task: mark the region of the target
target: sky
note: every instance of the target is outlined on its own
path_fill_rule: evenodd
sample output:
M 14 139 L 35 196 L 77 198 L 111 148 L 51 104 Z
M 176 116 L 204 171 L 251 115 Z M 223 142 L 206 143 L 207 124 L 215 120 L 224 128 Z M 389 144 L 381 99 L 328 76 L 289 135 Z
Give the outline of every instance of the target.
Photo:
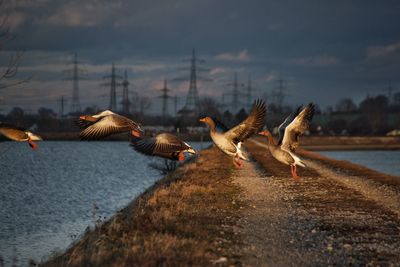
M 151 0 L 147 1 L 125 0 L 106 1 L 102 0 L 69 1 L 45 0 L 3 0 L 0 10 L 0 18 L 5 18 L 12 38 L 0 47 L 0 66 L 6 66 L 10 55 L 16 50 L 24 52 L 16 79 L 33 76 L 28 83 L 0 90 L 0 112 L 5 113 L 15 106 L 19 106 L 30 112 L 35 112 L 41 106 L 49 107 L 58 112 L 60 96 L 67 98 L 67 108 L 72 105 L 72 83 L 69 79 L 72 56 L 76 52 L 81 63 L 80 99 L 82 107 L 95 105 L 100 108 L 108 108 L 109 87 L 102 86 L 104 76 L 110 73 L 112 62 L 116 65 L 119 75 L 126 69 L 131 83 L 130 89 L 152 98 L 151 113 L 161 112 L 159 95 L 165 78 L 169 81 L 170 94 L 179 96 L 179 107 L 183 107 L 188 89 L 188 81 L 172 81 L 177 78 L 189 78 L 189 58 L 193 47 L 199 58 L 206 60 L 201 66 L 205 69 L 199 75 L 213 81 L 199 81 L 198 88 L 200 97 L 214 97 L 219 101 L 223 93 L 228 94 L 232 89 L 230 84 L 236 71 L 240 83 L 246 83 L 250 74 L 255 88 L 253 98 L 273 92 L 281 76 L 285 81 L 285 103 L 293 105 L 313 101 L 323 108 L 334 104 L 343 97 L 351 97 L 357 103 L 367 96 L 385 93 L 389 84 L 395 89 L 400 89 L 400 1 L 357 1 L 343 0 L 333 1 L 205 0 Z M 119 101 L 122 95 L 122 88 L 116 88 Z

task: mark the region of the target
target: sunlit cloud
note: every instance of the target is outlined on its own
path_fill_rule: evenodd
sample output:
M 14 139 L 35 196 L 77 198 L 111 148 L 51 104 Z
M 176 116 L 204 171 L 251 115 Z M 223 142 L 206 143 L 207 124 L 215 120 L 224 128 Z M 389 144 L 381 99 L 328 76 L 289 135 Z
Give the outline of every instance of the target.
M 251 57 L 247 50 L 248 49 L 245 49 L 241 51 L 236 53 L 232 52 L 228 52 L 219 54 L 214 58 L 221 60 L 226 61 L 234 61 L 245 62 L 250 61 Z
M 339 64 L 340 60 L 336 57 L 328 55 L 319 55 L 321 56 L 308 57 L 304 57 L 293 59 L 291 62 L 292 64 L 302 66 L 316 66 L 320 67 L 327 66 L 333 66 Z
M 375 46 L 371 46 L 367 48 L 367 59 L 373 59 L 384 58 L 395 55 L 396 54 L 400 54 L 400 42 L 396 42 L 398 43 L 392 43 L 394 44 Z

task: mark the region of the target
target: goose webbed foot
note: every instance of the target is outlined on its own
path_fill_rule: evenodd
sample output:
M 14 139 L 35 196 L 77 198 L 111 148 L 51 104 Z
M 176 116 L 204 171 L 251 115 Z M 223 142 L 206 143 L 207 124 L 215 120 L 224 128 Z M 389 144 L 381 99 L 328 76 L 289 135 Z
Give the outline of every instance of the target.
M 185 161 L 185 157 L 184 152 L 180 152 L 178 155 L 179 162 L 182 163 Z
M 240 159 L 241 158 L 235 157 L 233 158 L 233 162 L 236 168 L 239 169 L 242 167 L 242 163 Z
M 34 143 L 30 138 L 28 141 L 29 146 L 34 150 L 37 150 L 38 146 L 36 143 Z
M 292 177 L 295 181 L 300 181 L 300 178 L 297 174 L 297 169 L 296 165 L 290 165 L 291 169 L 291 173 Z

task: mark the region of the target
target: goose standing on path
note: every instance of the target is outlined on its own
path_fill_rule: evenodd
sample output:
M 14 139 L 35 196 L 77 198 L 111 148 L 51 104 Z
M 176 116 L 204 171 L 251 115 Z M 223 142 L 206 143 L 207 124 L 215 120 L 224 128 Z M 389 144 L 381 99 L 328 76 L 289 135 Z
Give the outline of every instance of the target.
M 273 157 L 279 161 L 291 167 L 291 172 L 293 179 L 298 180 L 301 178 L 297 175 L 297 165 L 302 167 L 306 167 L 303 161 L 295 154 L 295 150 L 299 144 L 299 136 L 305 133 L 309 128 L 310 122 L 313 116 L 314 112 L 314 104 L 310 103 L 304 109 L 298 108 L 297 111 L 287 117 L 283 123 L 279 127 L 279 140 L 276 145 L 271 134 L 268 130 L 258 133 L 267 137 L 269 144 L 268 148 Z
M 106 110 L 94 115 L 84 115 L 79 118 L 78 125 L 83 129 L 80 134 L 80 138 L 83 140 L 94 140 L 101 139 L 113 134 L 119 133 L 130 132 L 132 136 L 140 137 L 142 131 L 139 124 L 130 119 L 115 113 L 109 110 Z
M 32 141 L 39 141 L 43 139 L 39 136 L 25 129 L 14 126 L 13 125 L 0 123 L 0 135 L 3 135 L 8 138 L 14 141 L 17 141 L 22 142 L 27 141 L 30 147 L 34 150 L 38 149 L 38 145 Z
M 156 156 L 172 160 L 184 161 L 185 157 L 184 153 L 187 152 L 187 153 L 196 154 L 195 150 L 191 146 L 184 142 L 174 135 L 167 133 L 163 133 L 153 137 L 147 138 L 133 137 L 130 145 L 137 151 L 143 154 L 151 156 Z
M 216 130 L 217 126 L 216 122 L 212 118 L 206 117 L 199 120 L 205 123 L 210 127 L 210 134 L 211 138 L 216 146 L 222 151 L 226 154 L 233 157 L 233 162 L 236 167 L 239 168 L 242 166 L 241 160 L 248 160 L 244 154 L 241 148 L 242 142 L 256 133 L 263 127 L 265 121 L 266 111 L 266 104 L 261 100 L 259 99 L 254 102 L 251 113 L 246 119 L 236 126 L 227 131 L 221 133 Z

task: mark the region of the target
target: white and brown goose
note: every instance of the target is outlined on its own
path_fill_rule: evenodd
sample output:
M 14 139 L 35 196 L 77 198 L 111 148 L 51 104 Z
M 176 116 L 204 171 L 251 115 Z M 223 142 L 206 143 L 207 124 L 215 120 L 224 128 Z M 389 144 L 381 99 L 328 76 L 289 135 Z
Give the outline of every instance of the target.
M 113 134 L 128 132 L 133 136 L 140 137 L 142 131 L 139 124 L 130 119 L 115 113 L 109 110 L 106 110 L 94 115 L 81 115 L 78 124 L 83 129 L 80 134 L 80 138 L 83 140 L 96 140 L 104 138 Z
M 34 134 L 31 132 L 25 129 L 17 127 L 13 125 L 8 124 L 0 123 L 0 134 L 14 141 L 24 142 L 27 141 L 30 147 L 34 150 L 38 149 L 38 145 L 32 141 L 39 141 L 43 139 L 38 135 Z
M 196 154 L 195 150 L 191 146 L 174 135 L 167 133 L 163 133 L 152 137 L 147 138 L 133 137 L 130 144 L 136 151 L 146 155 L 160 157 L 172 160 L 177 160 L 181 161 L 181 162 L 185 160 L 185 152 L 193 154 Z
M 241 160 L 248 160 L 243 151 L 241 147 L 242 142 L 256 133 L 263 127 L 265 121 L 266 111 L 266 107 L 265 103 L 261 100 L 256 100 L 253 105 L 252 110 L 248 117 L 238 125 L 224 132 L 218 132 L 216 128 L 217 128 L 217 124 L 212 118 L 206 117 L 199 120 L 205 123 L 209 126 L 210 130 L 210 136 L 215 145 L 222 151 L 226 154 L 233 157 L 233 162 L 236 167 L 239 168 L 242 166 Z
M 295 150 L 299 145 L 299 136 L 305 133 L 308 129 L 314 113 L 314 104 L 310 103 L 303 109 L 299 108 L 292 114 L 288 116 L 285 120 L 279 127 L 279 140 L 277 144 L 275 143 L 273 138 L 271 134 L 268 130 L 258 133 L 267 137 L 269 144 L 268 148 L 273 157 L 279 161 L 291 167 L 291 174 L 294 180 L 299 180 L 300 178 L 297 173 L 297 166 L 306 167 L 303 161 L 295 154 Z

